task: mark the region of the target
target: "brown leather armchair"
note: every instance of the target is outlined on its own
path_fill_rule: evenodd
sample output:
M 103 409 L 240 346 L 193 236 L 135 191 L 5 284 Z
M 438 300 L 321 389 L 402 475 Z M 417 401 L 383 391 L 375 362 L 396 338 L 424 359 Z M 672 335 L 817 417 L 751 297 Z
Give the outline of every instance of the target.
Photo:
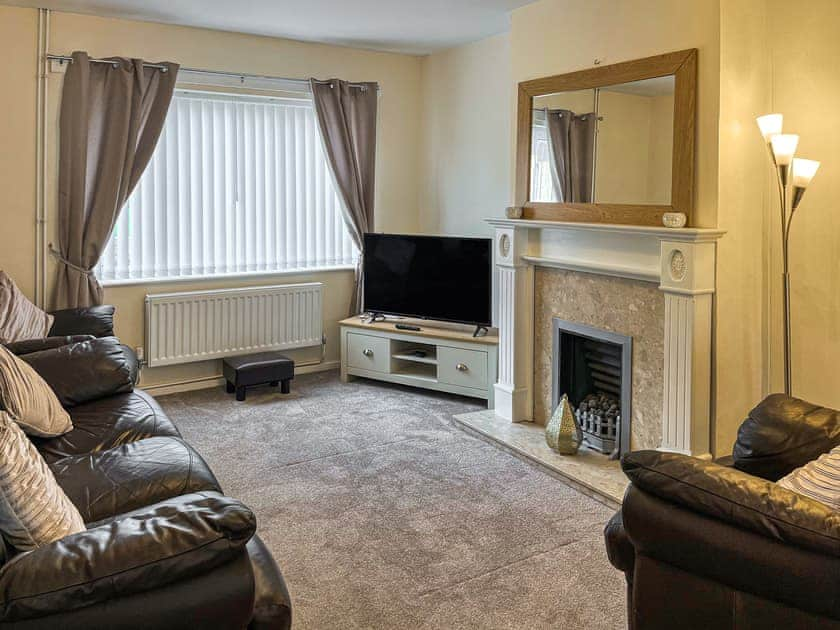
M 819 503 L 776 486 L 774 481 L 840 443 L 840 417 L 837 412 L 782 395 L 772 395 L 754 409 L 741 428 L 731 459 L 715 462 L 652 450 L 626 454 L 621 463 L 631 482 L 620 510 L 604 529 L 611 564 L 625 573 L 628 586 L 628 617 L 630 629 L 641 630 L 678 627 L 689 629 L 840 628 L 840 514 Z

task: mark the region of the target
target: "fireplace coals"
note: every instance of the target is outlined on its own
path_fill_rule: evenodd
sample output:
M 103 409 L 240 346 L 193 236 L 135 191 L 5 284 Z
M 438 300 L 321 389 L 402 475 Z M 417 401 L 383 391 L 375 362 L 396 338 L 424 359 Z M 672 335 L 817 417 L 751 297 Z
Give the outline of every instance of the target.
M 613 453 L 616 449 L 616 443 L 621 417 L 620 400 L 616 397 L 603 393 L 586 395 L 574 412 L 584 434 L 584 439 L 589 446 L 604 453 Z

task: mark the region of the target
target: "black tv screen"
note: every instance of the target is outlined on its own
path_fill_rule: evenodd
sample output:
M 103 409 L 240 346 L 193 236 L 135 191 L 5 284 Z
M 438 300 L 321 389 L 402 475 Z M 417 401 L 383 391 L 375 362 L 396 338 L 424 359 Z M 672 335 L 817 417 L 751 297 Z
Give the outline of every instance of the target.
M 487 326 L 491 325 L 492 239 L 384 234 L 366 233 L 365 237 L 364 272 L 364 309 L 368 312 Z

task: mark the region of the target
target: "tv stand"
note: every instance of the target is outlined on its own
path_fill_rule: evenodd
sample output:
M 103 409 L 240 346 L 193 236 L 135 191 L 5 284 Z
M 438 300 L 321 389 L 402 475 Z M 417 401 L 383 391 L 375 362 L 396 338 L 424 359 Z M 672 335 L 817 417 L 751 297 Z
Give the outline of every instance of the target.
M 355 376 L 468 396 L 487 400 L 488 408 L 494 408 L 494 386 L 497 376 L 498 336 L 487 334 L 476 336 L 479 330 L 474 331 L 437 327 L 425 321 L 421 331 L 396 330 L 392 322 L 370 322 L 354 316 L 340 322 L 341 336 L 341 381 L 346 382 Z

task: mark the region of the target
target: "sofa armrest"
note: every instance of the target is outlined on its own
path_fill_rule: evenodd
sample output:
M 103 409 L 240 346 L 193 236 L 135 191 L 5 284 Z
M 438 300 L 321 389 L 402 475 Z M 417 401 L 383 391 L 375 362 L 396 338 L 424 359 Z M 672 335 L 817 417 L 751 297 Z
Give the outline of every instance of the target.
M 604 531 L 604 535 L 608 558 L 613 566 L 627 574 L 629 580 L 632 576 L 634 567 L 635 555 L 635 550 L 625 530 L 623 522 L 622 512 L 619 510 L 613 516 L 606 525 Z
M 13 622 L 63 613 L 163 586 L 202 574 L 230 561 L 240 554 L 256 530 L 254 514 L 239 501 L 210 492 L 188 494 L 156 504 L 17 556 L 0 569 L 0 621 Z
M 662 499 L 716 519 L 730 523 L 779 542 L 819 553 L 840 557 L 840 514 L 821 503 L 789 491 L 774 483 L 716 463 L 684 455 L 654 451 L 636 451 L 622 457 L 622 468 L 635 487 Z
M 19 356 L 45 350 L 48 350 L 75 343 L 96 339 L 91 335 L 71 335 L 69 336 L 56 336 L 37 339 L 22 340 L 5 344 L 5 347 L 14 354 Z
M 105 337 L 63 346 L 21 356 L 50 386 L 64 407 L 70 407 L 111 395 L 132 391 L 137 379 L 137 358 L 133 351 L 123 345 L 114 337 Z
M 51 313 L 54 318 L 53 324 L 49 332 L 49 336 L 61 336 L 87 334 L 97 337 L 114 336 L 114 327 L 113 322 L 115 307 L 110 305 L 101 305 L 99 306 L 59 310 Z

